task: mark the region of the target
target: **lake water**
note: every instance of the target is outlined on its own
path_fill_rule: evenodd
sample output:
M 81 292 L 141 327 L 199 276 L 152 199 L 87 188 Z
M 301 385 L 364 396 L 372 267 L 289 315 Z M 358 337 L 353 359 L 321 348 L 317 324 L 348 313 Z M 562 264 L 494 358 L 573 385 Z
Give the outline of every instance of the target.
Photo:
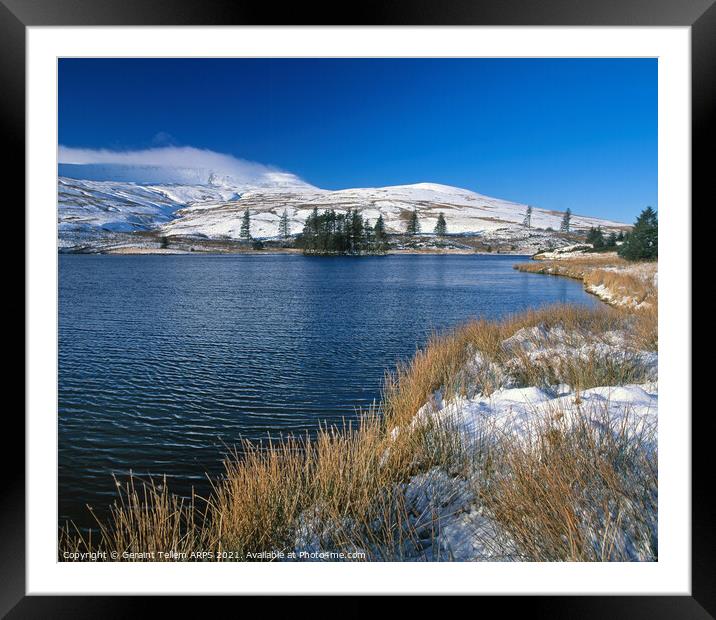
M 59 255 L 59 518 L 90 526 L 86 503 L 101 510 L 115 497 L 111 474 L 166 474 L 171 489 L 186 494 L 193 485 L 206 490 L 206 473 L 214 476 L 222 472 L 221 456 L 242 437 L 256 438 L 312 429 L 322 420 L 341 420 L 378 398 L 385 370 L 410 357 L 432 331 L 444 329 L 476 316 L 494 317 L 554 302 L 599 303 L 585 293 L 578 281 L 517 272 L 511 267 L 526 257 L 433 255 L 322 258 L 291 255 L 187 255 L 135 256 Z

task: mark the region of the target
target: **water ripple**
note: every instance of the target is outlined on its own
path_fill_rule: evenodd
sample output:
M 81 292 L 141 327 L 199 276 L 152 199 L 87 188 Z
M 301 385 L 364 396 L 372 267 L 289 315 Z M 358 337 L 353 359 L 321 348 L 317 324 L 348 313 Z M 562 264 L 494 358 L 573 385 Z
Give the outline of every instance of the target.
M 88 523 L 85 504 L 103 507 L 114 497 L 111 473 L 167 474 L 175 491 L 188 495 L 192 486 L 206 487 L 206 474 L 219 475 L 224 449 L 246 438 L 257 439 L 315 429 L 319 421 L 341 421 L 377 399 L 385 370 L 410 357 L 432 330 L 445 328 L 477 315 L 492 317 L 556 301 L 595 303 L 576 282 L 513 271 L 514 257 L 444 256 L 409 256 L 321 259 L 292 256 L 60 256 L 60 260 L 59 319 L 59 518 Z

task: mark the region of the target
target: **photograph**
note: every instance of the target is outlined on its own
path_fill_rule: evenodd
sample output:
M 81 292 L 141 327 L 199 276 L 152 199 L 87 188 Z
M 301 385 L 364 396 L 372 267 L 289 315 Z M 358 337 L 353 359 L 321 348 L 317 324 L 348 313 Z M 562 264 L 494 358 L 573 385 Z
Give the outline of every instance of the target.
M 45 511 L 56 509 L 56 562 L 572 562 L 659 563 L 659 297 L 658 229 L 661 170 L 659 163 L 659 57 L 74 57 L 56 57 L 57 461 L 57 504 L 48 496 Z

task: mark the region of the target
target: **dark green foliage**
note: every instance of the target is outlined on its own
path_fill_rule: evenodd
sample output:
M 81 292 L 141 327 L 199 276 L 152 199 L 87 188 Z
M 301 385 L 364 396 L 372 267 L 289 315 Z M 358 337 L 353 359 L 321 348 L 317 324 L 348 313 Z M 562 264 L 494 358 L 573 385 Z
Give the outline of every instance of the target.
M 374 234 L 376 241 L 384 242 L 386 238 L 385 226 L 384 221 L 382 214 L 380 214 L 374 226 Z
M 373 240 L 375 251 L 380 253 L 384 252 L 387 246 L 387 233 L 386 235 L 384 220 L 382 214 L 380 214 L 373 228 Z
M 447 231 L 447 227 L 445 218 L 443 213 L 441 211 L 438 215 L 437 222 L 435 228 L 435 233 L 440 237 L 446 236 Z
M 612 231 L 608 236 L 605 241 L 605 247 L 610 248 L 615 248 L 617 245 L 617 237 L 616 233 Z
M 560 226 L 560 231 L 568 233 L 570 231 L 571 221 L 571 209 L 568 208 L 565 212 Z
M 364 223 L 362 216 L 357 210 L 349 209 L 346 214 L 338 213 L 331 209 L 319 214 L 316 207 L 307 219 L 302 233 L 297 241 L 297 246 L 303 248 L 305 254 L 373 254 L 385 252 L 385 235 L 384 224 L 381 216 L 372 229 Z
M 240 237 L 243 239 L 248 240 L 251 238 L 250 231 L 250 213 L 247 207 L 243 215 L 242 222 L 240 230 Z
M 606 243 L 602 229 L 599 227 L 595 228 L 590 228 L 586 238 L 586 242 L 592 244 L 595 250 L 604 248 Z
M 654 260 L 658 258 L 658 220 L 657 213 L 651 207 L 647 207 L 641 213 L 636 220 L 632 230 L 625 236 L 624 241 L 618 250 L 619 255 L 628 260 Z
M 280 217 L 278 231 L 281 238 L 285 240 L 290 237 L 290 228 L 287 211 L 285 209 Z
M 413 209 L 412 213 L 411 213 L 406 225 L 406 234 L 412 236 L 417 235 L 421 229 L 418 217 L 417 210 Z

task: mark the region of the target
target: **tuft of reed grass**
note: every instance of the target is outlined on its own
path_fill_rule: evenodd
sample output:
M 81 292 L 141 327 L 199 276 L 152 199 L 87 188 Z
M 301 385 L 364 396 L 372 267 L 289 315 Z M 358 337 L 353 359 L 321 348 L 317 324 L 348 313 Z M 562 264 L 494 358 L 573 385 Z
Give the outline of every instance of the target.
M 483 504 L 510 536 L 525 559 L 532 561 L 632 561 L 636 558 L 651 561 L 658 560 L 657 531 L 657 459 L 652 428 L 636 436 L 628 431 L 627 418 L 615 424 L 605 412 L 577 410 L 557 412 L 552 420 L 538 419 L 527 441 L 503 436 L 492 453 L 489 471 L 484 471 L 479 491 Z
M 97 518 L 98 532 L 94 543 L 91 532 L 85 535 L 69 524 L 61 530 L 59 540 L 60 560 L 65 553 L 86 553 L 101 552 L 109 554 L 111 559 L 147 559 L 147 554 L 152 554 L 152 560 L 160 561 L 173 559 L 163 554 L 169 550 L 182 554 L 205 548 L 209 545 L 211 535 L 208 528 L 204 501 L 193 493 L 189 499 L 170 493 L 164 477 L 160 484 L 155 480 L 139 480 L 132 474 L 123 485 L 114 477 L 118 498 L 110 508 L 110 514 L 107 521 Z

